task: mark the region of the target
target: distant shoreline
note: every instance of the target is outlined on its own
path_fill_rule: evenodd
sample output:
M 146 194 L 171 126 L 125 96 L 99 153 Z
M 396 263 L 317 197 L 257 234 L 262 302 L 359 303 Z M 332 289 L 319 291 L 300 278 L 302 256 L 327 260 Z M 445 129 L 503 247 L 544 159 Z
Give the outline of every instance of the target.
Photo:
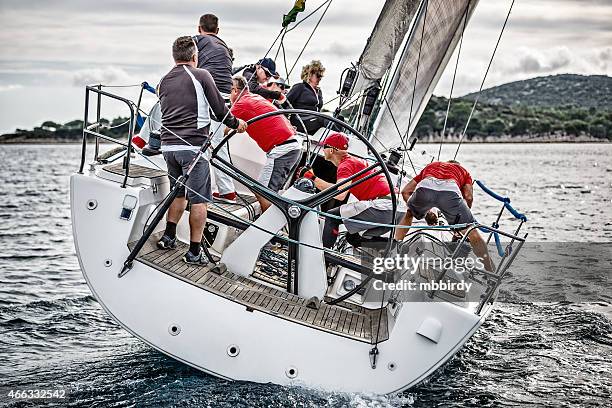
M 461 144 L 471 144 L 475 145 L 482 144 L 590 144 L 608 144 L 612 143 L 611 141 L 602 139 L 594 140 L 540 140 L 535 139 L 531 140 L 523 140 L 511 141 L 507 140 L 485 141 L 476 141 L 464 140 Z M 83 141 L 60 141 L 38 140 L 32 141 L 0 141 L 0 145 L 81 145 Z M 439 141 L 420 140 L 419 144 L 440 144 Z M 442 145 L 457 145 L 458 141 L 443 141 Z M 100 140 L 100 144 L 107 145 L 115 144 L 110 142 Z M 93 144 L 94 140 L 88 140 L 88 144 Z M 120 141 L 125 142 L 125 140 Z

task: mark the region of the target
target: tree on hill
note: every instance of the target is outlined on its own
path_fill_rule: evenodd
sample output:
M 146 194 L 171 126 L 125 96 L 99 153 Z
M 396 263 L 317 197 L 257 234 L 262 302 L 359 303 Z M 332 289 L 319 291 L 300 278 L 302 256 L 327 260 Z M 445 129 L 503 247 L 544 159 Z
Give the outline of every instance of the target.
M 565 122 L 564 127 L 565 132 L 568 134 L 578 136 L 583 132 L 585 133 L 587 132 L 589 127 L 587 122 L 586 122 L 582 120 L 570 120 L 572 121 Z
M 484 132 L 488 135 L 495 136 L 500 136 L 506 132 L 506 123 L 501 119 L 497 118 L 492 120 L 488 120 L 485 124 L 484 128 Z

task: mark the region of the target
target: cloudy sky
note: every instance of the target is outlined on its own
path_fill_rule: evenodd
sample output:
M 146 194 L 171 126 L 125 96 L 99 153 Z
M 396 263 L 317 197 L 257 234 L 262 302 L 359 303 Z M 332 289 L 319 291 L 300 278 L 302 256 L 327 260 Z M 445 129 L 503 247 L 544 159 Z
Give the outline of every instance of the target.
M 168 1 L 124 0 L 0 0 L 0 132 L 13 131 L 16 127 L 30 128 L 45 120 L 66 121 L 82 117 L 85 84 L 98 82 L 121 85 L 136 84 L 144 80 L 154 84 L 172 65 L 170 49 L 172 41 L 179 35 L 195 34 L 199 15 L 212 11 L 220 17 L 221 36 L 235 51 L 236 65 L 251 63 L 263 56 L 279 31 L 282 17 L 292 6 L 293 0 L 180 0 Z M 612 75 L 612 0 L 517 0 L 485 87 L 541 75 L 560 73 L 600 74 Z M 336 95 L 340 72 L 351 62 L 358 59 L 384 1 L 333 0 L 328 12 L 290 78 L 292 82 L 299 80 L 299 67 L 313 58 L 320 59 L 328 69 L 322 84 L 325 99 L 330 99 Z M 463 94 L 478 88 L 511 0 L 481 0 L 466 33 L 455 93 Z M 310 19 L 286 37 L 287 59 L 290 67 L 317 20 Z M 435 93 L 448 94 L 453 65 L 452 60 Z M 105 116 L 112 117 L 121 113 L 120 106 L 107 103 L 103 108 Z M 136 99 L 137 91 L 131 88 L 119 88 L 123 95 Z M 324 0 L 307 0 L 307 12 L 320 4 Z M 145 103 L 152 104 L 152 96 Z

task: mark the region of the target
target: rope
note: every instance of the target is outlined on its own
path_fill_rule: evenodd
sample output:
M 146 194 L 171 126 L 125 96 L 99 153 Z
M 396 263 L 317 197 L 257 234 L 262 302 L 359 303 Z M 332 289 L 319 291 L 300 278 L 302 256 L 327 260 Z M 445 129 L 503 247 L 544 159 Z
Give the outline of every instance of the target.
M 114 129 L 125 125 L 129 123 L 130 121 L 130 119 L 128 119 L 120 124 L 113 126 L 103 126 L 103 128 L 110 129 Z
M 409 137 L 408 133 L 409 133 L 412 120 L 413 109 L 418 77 L 420 65 L 420 60 L 422 48 L 424 37 L 424 31 L 426 26 L 428 10 L 429 2 L 430 1 L 426 0 L 424 15 L 423 24 L 419 45 L 419 49 L 417 57 L 417 64 L 415 74 L 415 78 L 414 82 L 412 95 L 411 99 L 410 112 L 408 120 L 408 128 L 404 137 L 405 138 Z
M 317 29 L 333 0 L 328 0 L 327 2 L 327 6 L 321 15 L 306 42 L 302 48 L 295 61 L 288 73 L 287 76 L 291 75 L 292 72 L 300 58 L 305 50 L 307 46 Z
M 331 0 L 327 0 L 325 1 L 302 19 L 295 23 L 292 28 L 288 29 L 287 32 L 291 31 L 304 21 L 313 15 L 327 3 L 332 1 Z
M 341 95 L 337 95 L 337 96 L 328 101 L 324 103 L 323 102 L 323 106 L 324 106 L 332 102 L 341 97 Z
M 470 122 L 473 115 L 476 107 L 486 79 L 494 58 L 511 13 L 515 0 L 513 0 L 510 6 L 503 25 L 492 54 L 490 59 L 485 73 L 479 88 L 466 124 L 460 138 L 456 151 L 454 155 L 453 160 L 455 160 L 458 154 L 461 144 L 466 133 Z
M 268 55 L 276 43 L 276 42 L 286 29 L 286 28 L 283 27 L 280 31 L 279 33 L 269 48 L 266 52 L 264 58 Z
M 100 84 L 99 86 L 103 88 L 120 88 L 137 87 L 141 87 L 142 85 L 140 82 L 139 84 L 135 84 L 131 85 L 130 84 L 124 85 L 104 85 Z
M 468 13 L 471 0 L 467 2 L 464 18 L 463 25 L 458 51 L 456 62 L 453 74 L 451 86 L 447 108 L 440 141 L 437 159 L 438 162 L 440 159 L 441 151 L 447 124 L 451 103 L 456 77 L 462 46 L 465 31 L 467 23 Z
M 408 157 L 411 165 L 416 176 L 417 173 L 418 174 L 415 167 L 409 154 L 408 149 L 406 142 L 402 136 L 401 133 L 394 116 L 390 105 L 386 97 L 387 96 L 383 96 L 383 100 L 384 100 L 389 110 L 390 115 L 393 123 L 399 136 L 400 136 L 400 142 L 402 143 L 405 153 Z M 405 162 L 405 160 L 403 156 L 402 169 L 403 169 Z M 386 151 L 390 150 L 389 149 L 385 147 Z
M 394 228 L 417 229 L 430 230 L 461 229 L 466 228 L 472 225 L 472 223 L 436 226 L 404 226 L 397 224 L 390 224 L 373 222 L 362 220 L 351 219 L 351 222 L 374 227 Z M 346 220 L 346 218 L 308 207 L 298 202 L 290 200 L 292 205 L 296 206 L 303 210 L 313 212 L 321 216 L 336 219 L 342 221 Z M 136 151 L 136 153 L 158 169 L 166 173 L 170 177 L 177 181 L 178 179 L 173 177 L 158 165 L 140 152 Z M 184 187 L 196 195 L 210 203 L 210 200 L 209 200 L 198 192 L 185 185 Z M 262 231 L 272 234 L 274 233 L 262 229 Z M 249 222 L 239 217 L 234 216 L 243 221 Z M 221 207 L 217 208 L 227 211 Z M 217 205 L 213 202 L 212 202 L 213 206 Z M 276 192 L 275 194 L 280 197 Z

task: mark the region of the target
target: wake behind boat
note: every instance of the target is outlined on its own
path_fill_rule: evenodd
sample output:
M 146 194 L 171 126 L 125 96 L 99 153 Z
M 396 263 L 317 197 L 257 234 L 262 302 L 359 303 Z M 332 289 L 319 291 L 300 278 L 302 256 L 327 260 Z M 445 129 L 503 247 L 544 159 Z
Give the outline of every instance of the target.
M 383 222 L 365 222 L 369 226 L 356 241 L 344 230 L 330 249 L 323 246 L 320 229 L 325 220 L 339 216 L 323 210 L 335 196 L 367 181 L 364 171 L 320 191 L 295 168 L 287 184 L 278 194 L 257 181 L 265 159 L 249 135 L 230 132 L 214 150 L 205 142 L 199 154 L 212 149 L 210 165 L 236 182 L 238 197 L 235 202 L 215 199 L 210 204 L 202 243 L 212 262 L 201 266 L 186 264 L 182 259 L 190 242 L 188 217 L 183 216 L 177 227 L 178 247 L 161 250 L 156 244 L 164 231 L 163 217 L 183 179 L 171 189 L 166 163 L 149 145 L 143 150 L 131 143 L 140 114 L 140 105 L 97 86 L 87 86 L 82 149 L 79 172 L 71 177 L 71 203 L 74 240 L 82 270 L 90 288 L 105 311 L 134 336 L 175 359 L 222 378 L 289 385 L 296 384 L 328 390 L 394 393 L 420 382 L 453 356 L 482 324 L 491 310 L 502 280 L 526 239 L 518 234 L 526 217 L 511 207 L 510 201 L 476 182 L 489 196 L 502 202 L 492 226 L 476 223 L 458 225 L 449 219 L 434 225 L 399 226 L 394 216 Z M 302 161 L 316 169 L 322 161 L 321 142 L 338 129 L 349 136 L 351 154 L 367 161 L 370 174 L 384 176 L 394 214 L 401 199 L 395 191 L 409 182 L 405 168 L 415 142 L 410 136 L 475 7 L 477 1 L 388 1 L 384 7 L 358 65 L 347 73 L 341 91 L 340 107 L 334 116 L 295 109 L 273 111 L 247 120 L 249 126 L 276 116 L 310 114 L 325 123 L 313 136 L 303 131 Z M 89 100 L 94 97 L 99 105 L 104 97 L 124 103 L 130 114 L 128 143 L 119 142 L 100 133 L 100 108 L 93 123 L 89 121 Z M 479 267 L 467 241 L 469 232 L 482 230 L 494 245 L 494 270 Z M 506 210 L 516 218 L 516 227 L 510 232 L 499 229 L 499 221 Z M 100 155 L 99 139 L 121 144 L 120 148 Z M 164 125 L 155 112 L 150 112 L 142 129 Z M 88 135 L 95 138 L 94 162 L 86 163 Z M 410 231 L 400 244 L 393 243 L 393 231 L 401 227 Z M 424 259 L 434 262 L 381 264 L 380 260 Z M 341 110 L 354 107 L 357 112 L 349 124 L 341 119 Z M 264 213 L 253 192 L 266 198 L 273 205 Z M 229 145 L 230 161 L 218 155 L 223 145 Z M 141 95 L 149 86 L 143 82 Z M 398 38 L 387 42 L 389 34 Z M 384 50 L 380 43 L 392 44 Z M 378 101 L 378 114 L 372 109 Z

